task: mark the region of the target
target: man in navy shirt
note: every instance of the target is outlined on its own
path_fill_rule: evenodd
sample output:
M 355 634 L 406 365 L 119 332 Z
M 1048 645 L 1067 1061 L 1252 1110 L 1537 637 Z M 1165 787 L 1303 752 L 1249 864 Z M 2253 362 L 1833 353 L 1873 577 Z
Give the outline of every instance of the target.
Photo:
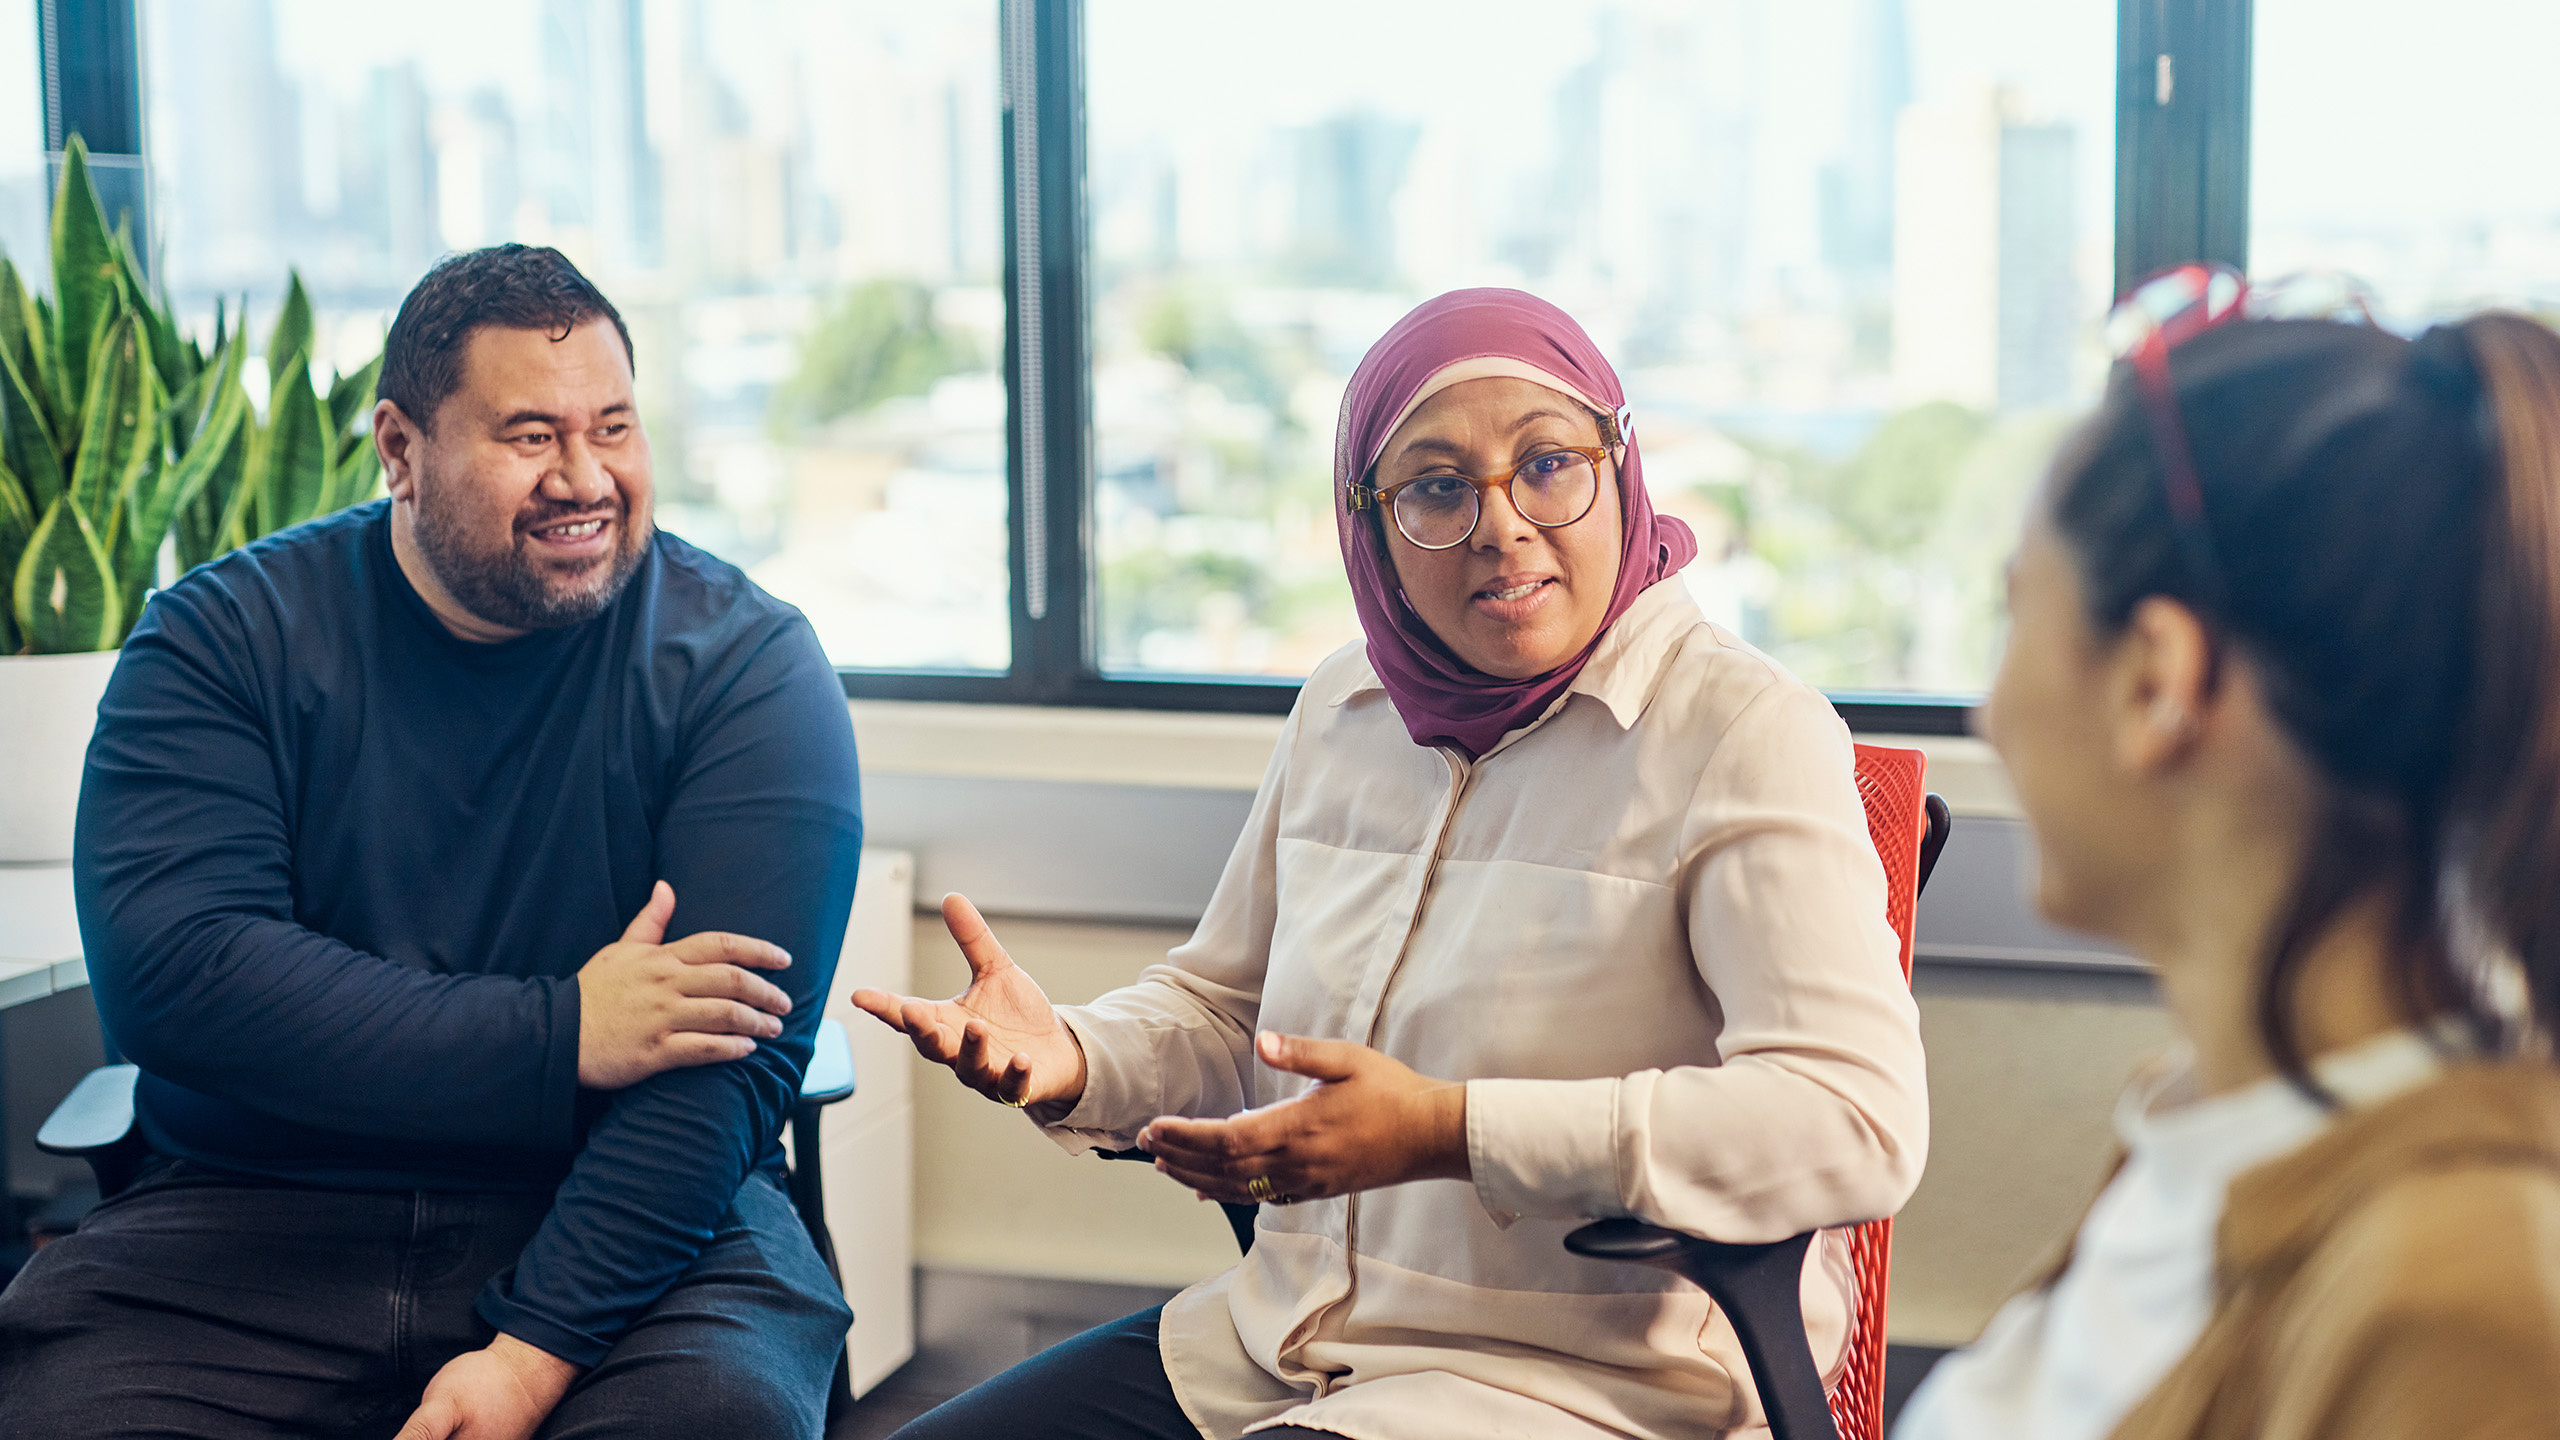
M 105 1025 L 142 1072 L 135 1109 L 151 1154 L 138 1179 L 33 1261 L 0 1300 L 0 1436 L 396 1434 L 406 1440 L 588 1435 L 815 1436 L 849 1314 L 780 1187 L 779 1131 L 797 1092 L 854 890 L 862 829 L 854 746 L 840 687 L 806 621 L 726 564 L 653 528 L 650 452 L 634 406 L 630 339 L 615 309 L 556 251 L 505 245 L 441 262 L 405 301 L 388 338 L 374 426 L 390 498 L 275 535 L 199 569 L 156 597 L 128 642 L 102 705 L 82 793 L 74 869 L 87 958 Z

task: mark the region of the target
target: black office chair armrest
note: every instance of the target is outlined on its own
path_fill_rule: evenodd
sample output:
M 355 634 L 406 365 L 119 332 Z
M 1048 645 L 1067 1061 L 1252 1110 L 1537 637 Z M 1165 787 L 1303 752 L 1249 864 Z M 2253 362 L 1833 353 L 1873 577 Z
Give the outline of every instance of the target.
M 1814 1231 L 1769 1244 L 1733 1244 L 1710 1241 L 1630 1219 L 1611 1219 L 1584 1226 L 1564 1239 L 1567 1250 L 1587 1258 L 1645 1264 L 1683 1275 L 1704 1289 L 1725 1312 L 1738 1336 L 1775 1440 L 1840 1440 L 1805 1331 L 1801 1305 L 1802 1271 Z
M 1249 1252 L 1252 1248 L 1259 1206 L 1249 1203 L 1220 1201 L 1219 1206 L 1234 1237 L 1240 1254 Z M 1097 1148 L 1092 1153 L 1106 1160 L 1131 1161 L 1152 1164 L 1155 1156 L 1143 1149 L 1106 1150 Z
M 848 1036 L 839 1021 L 823 1018 L 814 1037 L 814 1047 L 791 1118 L 793 1151 L 789 1182 L 791 1199 L 830 1273 L 840 1277 L 836 1256 L 825 1224 L 820 1127 L 821 1112 L 827 1106 L 851 1097 L 858 1088 Z
M 1951 834 L 1953 819 L 1950 807 L 1942 796 L 1933 792 L 1924 796 L 1923 805 L 1925 824 L 1917 858 L 1915 896 L 1924 893 L 1936 865 Z
M 55 1109 L 39 1129 L 35 1144 L 46 1153 L 86 1160 L 91 1167 L 101 1198 L 111 1197 L 132 1182 L 148 1152 L 135 1122 L 133 1095 L 140 1071 L 132 1064 L 116 1064 L 93 1069 Z
M 849 1038 L 841 1023 L 832 1019 L 822 1019 L 813 1041 L 812 1057 L 805 1072 L 796 1104 L 806 1107 L 823 1107 L 851 1097 L 856 1091 L 857 1081 Z
M 820 1119 L 824 1108 L 855 1095 L 858 1085 L 849 1039 L 842 1025 L 834 1019 L 822 1019 L 814 1037 L 813 1051 L 792 1111 L 792 1163 L 788 1177 L 789 1196 L 829 1274 L 842 1286 L 841 1268 L 826 1220 Z M 825 1418 L 831 1426 L 849 1412 L 852 1402 L 848 1354 L 840 1350 L 830 1385 Z

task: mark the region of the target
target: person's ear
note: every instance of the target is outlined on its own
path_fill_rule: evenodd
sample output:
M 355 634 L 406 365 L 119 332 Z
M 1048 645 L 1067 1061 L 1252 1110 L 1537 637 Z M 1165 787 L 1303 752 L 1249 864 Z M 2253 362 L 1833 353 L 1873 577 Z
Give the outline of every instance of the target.
M 2132 774 L 2149 775 L 2173 767 L 2191 753 L 2207 729 L 2216 697 L 2214 639 L 2194 610 L 2176 600 L 2154 596 L 2137 604 L 2118 638 L 2108 665 L 2109 729 L 2118 764 Z
M 384 399 L 377 402 L 372 418 L 374 442 L 383 467 L 386 492 L 398 503 L 414 503 L 419 468 L 422 458 L 425 438 L 421 428 L 393 401 Z

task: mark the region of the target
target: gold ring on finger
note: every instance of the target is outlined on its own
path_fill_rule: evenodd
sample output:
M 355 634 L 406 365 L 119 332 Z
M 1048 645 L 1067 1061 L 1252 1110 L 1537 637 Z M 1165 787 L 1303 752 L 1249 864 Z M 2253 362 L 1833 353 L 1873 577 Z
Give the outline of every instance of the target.
M 1269 1203 L 1287 1203 L 1279 1199 L 1276 1189 L 1268 1176 L 1255 1176 L 1250 1179 L 1246 1187 L 1247 1193 L 1258 1202 Z
M 1020 1099 L 1006 1098 L 1000 1095 L 996 1097 L 1000 1103 L 1009 1108 L 1022 1109 L 1026 1107 L 1028 1103 L 1027 1097 Z

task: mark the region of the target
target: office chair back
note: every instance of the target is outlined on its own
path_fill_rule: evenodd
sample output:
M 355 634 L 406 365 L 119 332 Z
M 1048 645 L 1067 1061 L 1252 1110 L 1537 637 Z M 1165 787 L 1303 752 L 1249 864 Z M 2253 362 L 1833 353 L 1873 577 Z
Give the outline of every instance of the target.
M 1891 1232 L 1889 1219 L 1850 1227 L 1848 1241 L 1859 1293 L 1839 1382 L 1826 1397 L 1805 1329 L 1800 1300 L 1804 1261 L 1818 1231 L 1768 1243 L 1718 1242 L 1623 1218 L 1599 1221 L 1573 1232 L 1564 1242 L 1569 1251 L 1590 1258 L 1645 1264 L 1682 1275 L 1709 1292 L 1733 1326 L 1775 1440 L 1881 1440 L 1887 1291 Z M 1916 904 L 1952 827 L 1945 801 L 1921 791 L 1926 759 L 1920 752 L 1858 745 L 1857 780 L 1887 883 L 1887 918 L 1899 940 L 1905 979 L 1909 979 Z
M 1858 744 L 1855 771 L 1870 833 L 1886 876 L 1886 917 L 1898 937 L 1900 965 L 1907 984 L 1912 971 L 1917 901 L 1926 867 L 1931 869 L 1945 838 L 1944 801 L 1924 793 L 1925 756 L 1918 750 Z M 1859 1301 L 1850 1333 L 1844 1370 L 1830 1395 L 1830 1409 L 1843 1440 L 1882 1440 L 1886 1316 L 1893 1221 L 1888 1217 L 1856 1226 L 1848 1234 L 1850 1256 L 1858 1285 Z

